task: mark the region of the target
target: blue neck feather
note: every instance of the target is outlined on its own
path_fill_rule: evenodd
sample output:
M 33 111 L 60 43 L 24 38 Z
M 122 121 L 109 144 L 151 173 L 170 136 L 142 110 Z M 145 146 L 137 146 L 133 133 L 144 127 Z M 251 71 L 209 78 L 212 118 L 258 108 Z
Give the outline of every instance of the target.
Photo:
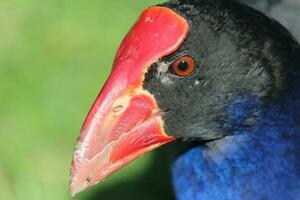
M 223 128 L 231 131 L 231 135 L 220 140 L 195 148 L 178 158 L 174 164 L 172 172 L 174 188 L 178 200 L 288 200 L 300 200 L 300 97 L 299 92 L 293 92 L 267 107 L 261 107 L 255 99 L 241 97 L 236 99 L 232 104 L 227 106 L 230 113 L 232 121 L 230 126 Z M 250 115 L 259 116 L 259 118 L 253 127 L 240 126 Z M 256 110 L 260 110 L 259 114 Z

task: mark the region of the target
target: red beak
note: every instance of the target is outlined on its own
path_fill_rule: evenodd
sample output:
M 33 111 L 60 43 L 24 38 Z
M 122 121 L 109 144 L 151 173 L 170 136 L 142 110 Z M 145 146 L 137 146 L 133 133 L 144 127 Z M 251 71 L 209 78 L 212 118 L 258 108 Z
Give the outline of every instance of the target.
M 107 177 L 133 160 L 145 153 L 166 143 L 173 141 L 173 137 L 167 136 L 163 129 L 163 122 L 160 110 L 153 96 L 142 87 L 144 76 L 150 66 L 164 56 L 174 52 L 184 40 L 188 31 L 188 23 L 180 16 L 168 8 L 158 7 L 151 7 L 145 11 L 123 41 L 119 49 L 115 59 L 113 68 L 110 76 L 91 109 L 83 125 L 74 153 L 71 172 L 70 190 L 73 195 L 93 185 Z

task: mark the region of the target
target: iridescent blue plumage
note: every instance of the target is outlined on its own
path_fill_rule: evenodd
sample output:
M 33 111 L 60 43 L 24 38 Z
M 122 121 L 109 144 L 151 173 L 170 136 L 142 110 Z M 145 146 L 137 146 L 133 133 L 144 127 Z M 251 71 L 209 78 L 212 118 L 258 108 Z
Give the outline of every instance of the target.
M 177 159 L 173 166 L 173 182 L 175 191 L 179 200 L 287 200 L 296 200 L 300 199 L 300 97 L 299 92 L 292 91 L 290 95 L 284 97 L 268 106 L 261 108 L 256 126 L 250 127 L 242 127 L 234 129 L 232 135 L 225 138 L 191 150 Z M 253 98 L 238 98 L 227 106 L 232 116 L 232 123 L 236 125 L 241 125 L 241 120 L 261 106 Z M 293 88 L 299 91 L 299 85 Z
M 250 94 L 246 95 L 236 96 L 232 102 L 224 106 L 226 112 L 223 114 L 225 118 L 229 115 L 230 123 L 227 120 L 222 123 L 222 113 L 220 119 L 220 124 L 219 128 L 227 132 L 228 136 L 223 138 L 192 149 L 179 157 L 173 164 L 172 173 L 174 189 L 178 200 L 300 200 L 300 87 L 299 62 L 293 58 L 284 65 L 286 69 L 291 69 L 294 65 L 293 80 L 283 87 L 289 88 L 275 98 L 270 98 L 269 102 L 262 102 L 257 98 Z M 240 0 L 240 1 L 257 8 L 267 14 L 272 16 L 286 26 L 299 41 L 300 32 L 297 23 L 299 19 L 298 15 L 300 3 L 296 1 L 282 1 Z M 267 28 L 262 23 L 262 29 L 269 29 L 271 26 Z M 279 59 L 274 57 L 267 59 L 272 60 Z M 290 50 L 285 47 L 283 52 Z M 295 46 L 299 45 L 295 40 Z M 286 55 L 281 58 L 287 58 Z

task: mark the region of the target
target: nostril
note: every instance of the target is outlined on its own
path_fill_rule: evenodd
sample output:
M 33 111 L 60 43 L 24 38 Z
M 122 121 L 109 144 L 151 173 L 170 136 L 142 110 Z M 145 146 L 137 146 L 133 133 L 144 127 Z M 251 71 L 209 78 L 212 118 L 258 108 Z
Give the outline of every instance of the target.
M 112 110 L 114 113 L 118 113 L 122 111 L 124 107 L 125 106 L 119 105 L 115 106 L 114 106 Z

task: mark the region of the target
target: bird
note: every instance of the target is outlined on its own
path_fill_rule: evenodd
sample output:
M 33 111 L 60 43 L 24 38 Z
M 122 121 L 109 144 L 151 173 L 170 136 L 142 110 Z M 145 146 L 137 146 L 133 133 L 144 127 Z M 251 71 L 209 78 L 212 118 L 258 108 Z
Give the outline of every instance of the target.
M 105 84 L 90 110 L 83 125 L 75 147 L 71 169 L 70 188 L 72 196 L 105 179 L 140 156 L 165 144 L 177 141 L 173 146 L 174 150 L 180 152 L 180 143 L 188 147 L 175 158 L 171 168 L 173 189 L 177 200 L 282 200 L 287 199 L 300 200 L 300 46 L 294 32 L 290 33 L 284 26 L 273 18 L 253 8 L 256 4 L 247 5 L 233 0 L 171 0 L 165 3 L 146 9 L 123 40 L 116 55 L 111 72 Z

